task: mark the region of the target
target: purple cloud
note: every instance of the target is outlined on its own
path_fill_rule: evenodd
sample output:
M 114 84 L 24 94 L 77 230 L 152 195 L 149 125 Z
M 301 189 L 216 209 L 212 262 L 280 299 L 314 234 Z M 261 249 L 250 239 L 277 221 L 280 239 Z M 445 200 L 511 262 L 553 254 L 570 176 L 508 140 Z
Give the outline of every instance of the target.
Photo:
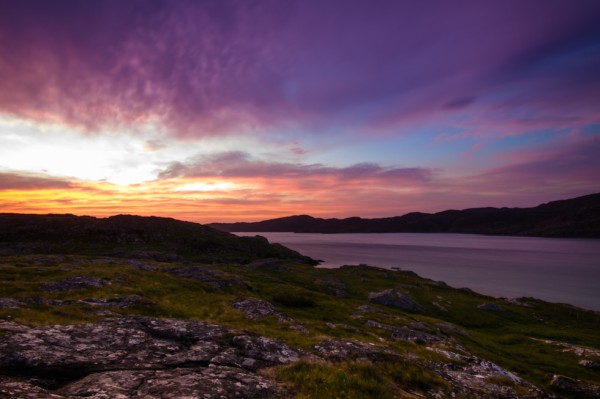
M 26 0 L 0 3 L 0 112 L 38 120 L 72 124 L 92 131 L 118 125 L 137 126 L 141 121 L 163 124 L 176 136 L 198 136 L 240 132 L 261 132 L 279 126 L 302 126 L 315 132 L 334 127 L 370 132 L 378 129 L 407 130 L 407 122 L 448 123 L 448 114 L 459 115 L 477 104 L 477 112 L 487 119 L 496 114 L 512 120 L 524 104 L 533 117 L 561 116 L 574 118 L 578 125 L 599 120 L 593 105 L 600 88 L 597 76 L 600 2 L 581 0 L 573 4 L 554 1 L 516 1 L 439 3 L 381 1 L 376 4 L 366 1 L 270 1 L 248 2 L 220 1 L 81 1 L 69 0 L 41 1 Z

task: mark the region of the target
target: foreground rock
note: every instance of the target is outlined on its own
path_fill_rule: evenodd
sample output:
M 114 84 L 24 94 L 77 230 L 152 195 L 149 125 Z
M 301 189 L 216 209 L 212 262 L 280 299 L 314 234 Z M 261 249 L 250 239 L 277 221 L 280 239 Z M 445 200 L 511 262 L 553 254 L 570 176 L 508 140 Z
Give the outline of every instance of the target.
M 294 393 L 267 376 L 275 374 L 259 372 L 265 368 L 293 363 L 303 359 L 310 362 L 365 362 L 375 364 L 409 362 L 432 372 L 448 382 L 448 390 L 429 391 L 426 397 L 468 397 L 480 399 L 550 398 L 547 394 L 495 364 L 474 356 L 460 354 L 436 347 L 429 348 L 449 358 L 447 362 L 421 359 L 408 352 L 398 352 L 385 346 L 356 340 L 327 339 L 314 346 L 311 353 L 300 351 L 281 342 L 254 334 L 200 321 L 152 318 L 139 316 L 123 316 L 103 320 L 97 324 L 63 325 L 30 328 L 8 320 L 0 320 L 0 398 L 43 399 L 49 398 L 64 399 L 87 398 L 101 399 L 164 398 L 247 398 L 252 399 L 293 397 Z M 558 389 L 574 391 L 573 385 L 563 383 Z M 432 335 L 427 341 L 435 346 L 440 337 Z M 586 385 L 581 392 L 593 392 Z M 389 327 L 383 323 L 376 328 Z M 422 332 L 411 330 L 411 334 Z
M 490 361 L 472 355 L 468 356 L 438 348 L 428 348 L 449 358 L 452 362 L 434 365 L 439 375 L 452 384 L 452 397 L 468 397 L 492 399 L 524 398 L 531 399 L 555 399 L 554 395 L 547 393 L 496 364 Z
M 32 328 L 23 331 L 15 330 L 0 338 L 0 372 L 3 376 L 0 382 L 0 396 L 32 398 L 66 398 L 77 397 L 100 398 L 174 398 L 191 397 L 214 398 L 275 398 L 283 396 L 286 391 L 275 382 L 255 373 L 261 368 L 298 361 L 300 352 L 278 341 L 198 321 L 159 319 L 131 316 L 108 319 L 98 324 L 66 325 Z

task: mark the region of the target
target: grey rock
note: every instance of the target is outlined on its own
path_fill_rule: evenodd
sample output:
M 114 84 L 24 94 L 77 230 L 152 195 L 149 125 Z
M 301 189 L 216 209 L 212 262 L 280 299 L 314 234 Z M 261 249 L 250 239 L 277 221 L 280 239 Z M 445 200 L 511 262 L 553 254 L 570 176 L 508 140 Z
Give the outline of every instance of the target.
M 65 396 L 87 397 L 94 398 L 136 398 L 159 399 L 199 398 L 215 399 L 244 398 L 252 399 L 267 398 L 279 398 L 287 396 L 285 390 L 273 381 L 244 370 L 221 366 L 211 366 L 203 368 L 184 368 L 165 370 L 114 371 L 89 375 L 61 390 Z
M 308 334 L 309 332 L 309 330 L 304 326 L 300 324 L 296 324 L 298 325 L 294 325 L 290 326 L 290 330 L 293 330 L 304 334 Z
M 369 293 L 368 298 L 370 302 L 387 306 L 393 307 L 412 312 L 424 312 L 424 309 L 407 293 L 400 289 L 396 288 L 378 292 L 373 292 Z
M 430 343 L 439 342 L 445 340 L 445 337 L 437 335 L 430 334 L 426 332 L 420 331 L 403 326 L 401 327 L 386 324 L 382 323 L 372 320 L 367 320 L 365 325 L 369 327 L 386 330 L 391 332 L 393 338 L 405 340 L 413 342 L 418 341 Z
M 354 340 L 345 340 L 327 339 L 314 346 L 315 353 L 322 358 L 332 361 L 348 361 L 360 359 L 367 359 L 374 362 L 388 360 L 401 357 L 398 353 L 384 347 L 378 346 L 374 344 L 366 342 Z
M 514 399 L 518 398 L 539 399 L 548 399 L 554 397 L 496 364 L 490 361 L 471 355 L 464 355 L 438 348 L 427 348 L 446 356 L 454 362 L 439 363 L 434 367 L 439 375 L 452 384 L 452 396 L 496 399 Z M 489 379 L 504 380 L 507 382 L 498 384 L 489 381 Z M 518 387 L 519 393 L 514 389 Z M 528 392 L 524 395 L 520 392 Z
M 20 307 L 21 307 L 21 302 L 15 299 L 11 298 L 0 298 L 0 308 L 16 309 Z
M 505 310 L 505 308 L 501 306 L 494 303 L 485 303 L 478 306 L 478 309 L 489 311 L 498 312 L 504 312 Z
M 62 292 L 67 291 L 84 289 L 91 288 L 98 288 L 110 284 L 110 281 L 95 277 L 88 277 L 78 276 L 64 279 L 42 285 L 42 289 L 46 291 L 53 292 Z
M 200 321 L 150 318 L 137 316 L 110 318 L 96 324 L 62 325 L 29 328 L 6 321 L 8 333 L 0 337 L 0 373 L 7 382 L 0 384 L 0 389 L 11 390 L 13 397 L 59 397 L 128 398 L 132 397 L 161 398 L 205 397 L 210 398 L 256 398 L 279 397 L 285 391 L 271 380 L 253 373 L 258 369 L 297 361 L 302 353 L 281 342 L 263 337 Z
M 255 321 L 270 316 L 275 316 L 279 322 L 294 322 L 294 320 L 280 312 L 269 302 L 265 300 L 256 298 L 242 298 L 233 303 L 232 307 L 240 310 L 244 313 L 246 318 Z

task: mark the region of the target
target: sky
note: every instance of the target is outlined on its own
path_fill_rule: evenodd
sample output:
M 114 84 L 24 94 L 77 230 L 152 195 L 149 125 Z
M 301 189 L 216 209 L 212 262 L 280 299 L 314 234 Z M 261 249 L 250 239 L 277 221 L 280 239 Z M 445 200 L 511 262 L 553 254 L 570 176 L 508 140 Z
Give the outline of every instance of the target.
M 0 212 L 35 213 L 68 213 L 103 217 L 118 214 L 165 216 L 202 223 L 261 220 L 304 213 L 319 217 L 379 217 L 486 206 L 528 207 L 555 200 L 600 192 L 600 2 L 596 0 L 459 0 L 455 1 L 351 0 L 67 0 L 0 0 Z

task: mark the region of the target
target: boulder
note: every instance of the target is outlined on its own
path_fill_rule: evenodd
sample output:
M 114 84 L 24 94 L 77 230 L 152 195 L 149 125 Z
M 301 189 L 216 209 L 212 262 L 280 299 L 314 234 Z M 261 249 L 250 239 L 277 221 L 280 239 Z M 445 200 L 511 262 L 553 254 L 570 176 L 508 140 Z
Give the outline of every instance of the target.
M 365 325 L 369 327 L 386 330 L 392 332 L 392 338 L 405 340 L 413 342 L 417 341 L 429 343 L 444 341 L 445 337 L 437 335 L 432 334 L 403 326 L 400 327 L 378 322 L 373 320 L 367 320 Z
M 294 322 L 294 320 L 280 312 L 269 302 L 265 300 L 256 298 L 242 298 L 233 303 L 232 307 L 240 310 L 244 313 L 246 318 L 255 321 L 270 316 L 275 316 L 279 322 Z
M 370 302 L 386 306 L 393 307 L 412 312 L 424 312 L 424 310 L 408 293 L 400 289 L 396 288 L 378 292 L 373 292 L 369 293 L 368 298 Z

